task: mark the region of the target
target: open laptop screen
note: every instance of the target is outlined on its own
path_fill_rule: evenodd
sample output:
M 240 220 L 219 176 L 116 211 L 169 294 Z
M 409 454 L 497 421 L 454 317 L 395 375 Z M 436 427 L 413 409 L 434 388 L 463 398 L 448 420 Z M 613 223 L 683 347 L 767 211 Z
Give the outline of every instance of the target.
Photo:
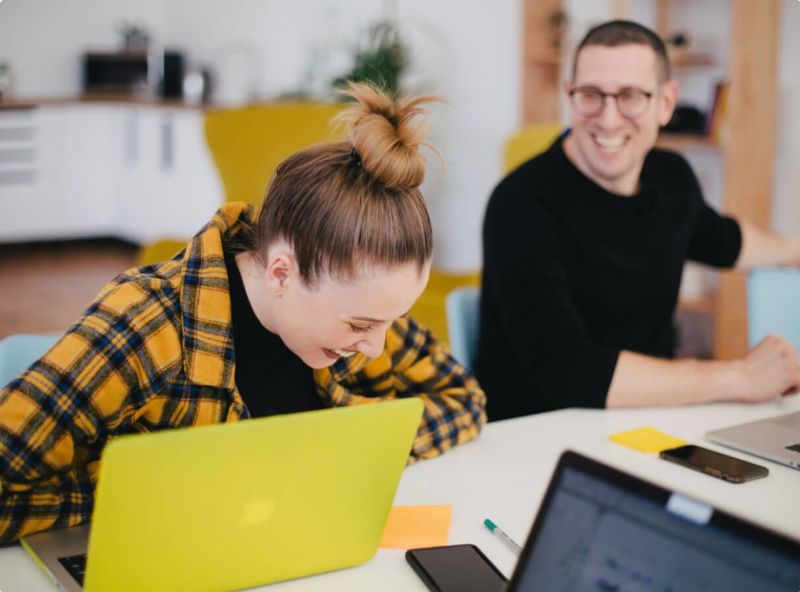
M 639 590 L 660 591 L 702 590 L 707 591 L 799 591 L 800 587 L 800 545 L 683 496 L 668 491 L 575 454 L 566 452 L 551 483 L 509 588 L 519 592 L 546 590 L 605 591 Z

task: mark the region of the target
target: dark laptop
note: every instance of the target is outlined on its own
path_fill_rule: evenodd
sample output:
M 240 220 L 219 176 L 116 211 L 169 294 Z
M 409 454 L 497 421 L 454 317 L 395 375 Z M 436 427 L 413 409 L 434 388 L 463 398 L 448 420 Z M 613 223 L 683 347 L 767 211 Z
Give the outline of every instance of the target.
M 561 456 L 508 588 L 512 592 L 565 591 L 615 592 L 619 591 L 800 592 L 800 543 L 672 491 L 663 488 L 568 450 Z

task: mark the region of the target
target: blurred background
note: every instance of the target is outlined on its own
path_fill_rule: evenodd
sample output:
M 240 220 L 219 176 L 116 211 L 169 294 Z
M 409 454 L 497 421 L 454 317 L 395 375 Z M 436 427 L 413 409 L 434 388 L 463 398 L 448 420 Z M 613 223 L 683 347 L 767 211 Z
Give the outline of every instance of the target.
M 448 102 L 433 109 L 431 140 L 444 154 L 444 167 L 432 157 L 424 191 L 434 223 L 436 273 L 416 312 L 444 338 L 443 295 L 454 286 L 476 283 L 481 264 L 480 228 L 486 200 L 504 172 L 546 145 L 567 121 L 560 83 L 569 75 L 572 48 L 590 26 L 612 18 L 630 18 L 656 29 L 668 42 L 682 90 L 681 105 L 661 144 L 684 153 L 695 168 L 709 201 L 721 209 L 741 213 L 787 234 L 800 236 L 800 72 L 795 63 L 800 51 L 800 1 L 791 0 L 497 0 L 490 2 L 399 0 L 97 0 L 0 0 L 0 336 L 27 331 L 61 331 L 74 321 L 104 283 L 126 267 L 173 254 L 228 199 L 260 201 L 275 165 L 283 156 L 310 143 L 336 136 L 324 123 L 337 111 L 335 90 L 347 78 L 373 79 L 405 92 L 439 94 Z M 729 280 L 690 266 L 685 275 L 680 316 L 684 354 L 734 356 L 744 345 L 742 329 L 727 321 L 742 313 L 741 278 Z

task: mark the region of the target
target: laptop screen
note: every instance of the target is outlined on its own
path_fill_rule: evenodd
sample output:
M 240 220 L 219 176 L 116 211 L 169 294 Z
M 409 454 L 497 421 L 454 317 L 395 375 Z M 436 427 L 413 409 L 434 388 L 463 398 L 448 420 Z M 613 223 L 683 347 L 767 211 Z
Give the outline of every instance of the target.
M 519 591 L 559 590 L 590 591 L 679 591 L 683 590 L 724 591 L 800 591 L 800 545 L 687 498 L 660 488 L 575 454 L 566 452 L 551 483 L 509 589 Z

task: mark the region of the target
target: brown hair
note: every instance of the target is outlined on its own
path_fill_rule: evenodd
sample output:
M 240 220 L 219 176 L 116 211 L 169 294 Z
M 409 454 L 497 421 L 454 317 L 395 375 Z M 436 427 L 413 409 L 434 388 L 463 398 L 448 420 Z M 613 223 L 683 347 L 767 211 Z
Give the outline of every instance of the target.
M 665 82 L 671 79 L 670 65 L 665 44 L 657 34 L 648 28 L 633 21 L 619 20 L 614 20 L 596 26 L 589 30 L 578 46 L 573 59 L 572 77 L 575 78 L 578 57 L 582 49 L 587 46 L 598 46 L 615 47 L 625 45 L 644 45 L 650 47 L 655 53 L 659 70 L 658 74 L 660 82 Z
M 285 239 L 294 249 L 301 278 L 310 285 L 324 272 L 339 278 L 352 278 L 363 264 L 386 266 L 415 262 L 421 271 L 432 255 L 432 231 L 429 216 L 419 187 L 425 175 L 425 160 L 418 150 L 422 145 L 433 148 L 423 140 L 427 129 L 415 120 L 426 111 L 419 105 L 437 99 L 433 97 L 393 98 L 371 85 L 351 83 L 344 93 L 356 101 L 335 119 L 348 127 L 347 140 L 314 145 L 289 157 L 279 165 L 261 207 L 250 247 L 259 256 L 265 256 L 268 245 L 278 239 Z

